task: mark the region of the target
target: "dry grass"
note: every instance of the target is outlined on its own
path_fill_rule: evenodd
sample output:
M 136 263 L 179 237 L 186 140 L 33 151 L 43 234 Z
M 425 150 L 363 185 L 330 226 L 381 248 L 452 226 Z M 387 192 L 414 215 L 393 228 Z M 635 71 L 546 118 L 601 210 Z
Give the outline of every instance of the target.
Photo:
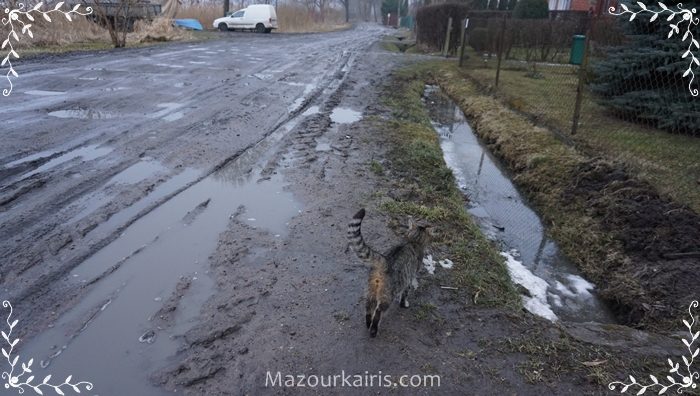
M 396 72 L 390 91 L 385 92 L 385 102 L 392 110 L 395 119 L 382 124 L 390 149 L 387 176 L 399 180 L 393 194 L 395 198 L 385 200 L 380 207 L 396 218 L 405 219 L 408 215 L 426 219 L 438 228 L 439 232 L 435 245 L 444 246 L 455 263 L 455 268 L 451 275 L 453 284 L 470 295 L 470 300 L 484 306 L 509 307 L 516 311 L 520 309 L 520 299 L 511 282 L 504 261 L 495 248 L 483 235 L 465 210 L 462 194 L 456 186 L 452 172 L 445 164 L 437 135 L 431 124 L 421 99 L 424 87 L 423 75 L 410 68 Z
M 134 28 L 134 32 L 129 34 L 127 38 L 127 42 L 139 43 L 150 42 L 157 42 L 176 41 L 192 39 L 193 36 L 191 31 L 173 27 L 171 19 L 165 18 L 157 18 L 150 22 L 142 21 L 138 21 Z
M 277 14 L 279 26 L 279 32 L 318 32 L 338 30 L 349 26 L 344 23 L 344 11 L 337 9 L 328 9 L 325 13 L 323 21 L 317 13 L 308 11 L 305 7 L 286 4 L 280 4 L 277 9 Z M 213 20 L 223 16 L 223 10 L 220 4 L 200 4 L 181 7 L 175 18 L 189 18 L 199 20 L 205 29 L 213 29 Z M 234 11 L 238 8 L 234 7 L 230 11 Z
M 47 22 L 42 19 L 38 18 L 32 23 L 32 27 L 33 39 L 26 35 L 21 35 L 17 28 L 20 40 L 18 44 L 13 40 L 13 45 L 15 49 L 23 49 L 39 47 L 59 46 L 80 43 L 88 44 L 92 43 L 109 41 L 109 37 L 106 30 L 91 22 L 84 18 L 75 18 L 72 23 L 61 17 L 53 17 L 52 22 Z M 0 37 L 7 37 L 9 29 L 6 25 L 0 28 Z
M 34 38 L 22 34 L 18 31 L 20 42 L 11 41 L 15 50 L 23 57 L 32 56 L 48 53 L 61 53 L 75 51 L 103 50 L 113 48 L 108 32 L 99 25 L 84 18 L 76 18 L 71 22 L 56 16 L 50 23 L 37 18 L 33 23 L 32 33 Z M 194 39 L 192 32 L 173 27 L 170 19 L 162 18 L 157 18 L 152 21 L 136 21 L 134 32 L 127 34 L 127 46 L 139 46 L 145 43 L 186 40 Z M 0 29 L 0 37 L 4 38 L 9 34 L 9 28 L 3 25 Z M 5 51 L 0 53 L 4 56 Z
M 277 10 L 280 32 L 320 32 L 337 30 L 349 26 L 345 24 L 344 15 L 344 11 L 337 9 L 331 9 L 327 10 L 323 20 L 317 14 L 311 13 L 303 7 L 291 5 L 280 5 Z
M 216 4 L 195 4 L 187 6 L 181 6 L 175 16 L 176 19 L 197 19 L 205 29 L 212 29 L 213 20 L 223 16 L 223 6 L 218 3 Z

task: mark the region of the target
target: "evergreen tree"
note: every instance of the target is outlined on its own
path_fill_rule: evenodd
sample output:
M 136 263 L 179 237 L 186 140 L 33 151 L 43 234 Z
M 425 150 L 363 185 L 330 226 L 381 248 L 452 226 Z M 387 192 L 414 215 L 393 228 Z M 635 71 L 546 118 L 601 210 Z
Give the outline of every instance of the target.
M 474 4 L 474 9 L 477 10 L 484 10 L 488 8 L 488 4 L 489 0 L 475 0 L 473 4 Z
M 518 0 L 508 0 L 507 9 L 512 11 L 516 7 Z
M 498 10 L 504 11 L 508 9 L 509 1 L 510 0 L 499 0 L 498 6 Z
M 490 0 L 488 5 L 488 9 L 491 10 L 496 10 L 498 6 L 498 0 Z
M 513 17 L 523 19 L 541 19 L 548 18 L 549 14 L 549 8 L 547 0 L 519 0 L 515 6 L 513 12 Z
M 398 0 L 383 0 L 382 2 L 381 9 L 382 15 L 386 15 L 390 12 L 394 16 L 398 10 Z M 408 14 L 408 0 L 401 0 L 401 8 L 400 13 L 402 18 Z
M 667 38 L 670 23 L 678 23 L 678 19 L 668 23 L 662 15 L 654 22 L 650 22 L 651 13 L 639 13 L 635 20 L 630 22 L 627 18 L 620 18 L 629 41 L 622 45 L 608 48 L 604 59 L 598 61 L 594 59 L 591 64 L 594 76 L 590 89 L 598 95 L 599 100 L 606 108 L 624 119 L 639 122 L 678 133 L 683 133 L 700 136 L 700 98 L 693 97 L 688 90 L 689 78 L 682 78 L 683 73 L 688 69 L 690 58 L 680 58 L 687 49 L 688 43 L 682 41 L 678 34 L 671 38 Z M 696 80 L 700 76 L 698 72 L 699 68 L 695 66 Z M 629 4 L 628 8 L 636 10 L 640 8 Z

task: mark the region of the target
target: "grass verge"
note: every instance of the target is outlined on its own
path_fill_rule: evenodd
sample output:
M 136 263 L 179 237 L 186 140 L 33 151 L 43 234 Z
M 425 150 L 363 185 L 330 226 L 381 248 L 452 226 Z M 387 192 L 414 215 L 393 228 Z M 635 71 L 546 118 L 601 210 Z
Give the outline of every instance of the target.
M 393 180 L 400 180 L 392 199 L 384 202 L 381 208 L 396 218 L 404 219 L 408 215 L 427 219 L 437 227 L 439 234 L 435 244 L 446 248 L 445 255 L 455 262 L 451 281 L 461 290 L 468 290 L 474 302 L 482 305 L 508 307 L 520 310 L 520 299 L 513 286 L 503 260 L 495 248 L 482 234 L 466 212 L 462 194 L 457 188 L 452 174 L 445 164 L 437 135 L 431 126 L 427 114 L 420 101 L 424 83 L 409 73 L 397 73 L 390 92 L 386 92 L 385 101 L 396 118 L 383 124 L 390 146 L 388 163 L 385 170 Z
M 620 160 L 632 168 L 637 176 L 651 183 L 660 192 L 678 202 L 684 203 L 700 214 L 700 162 L 697 157 L 700 150 L 700 138 L 669 133 L 607 115 L 605 110 L 587 92 L 582 102 L 581 117 L 578 132 L 574 139 L 578 146 L 610 159 Z M 526 72 L 507 63 L 500 73 L 498 95 L 509 107 L 531 115 L 540 123 L 567 133 L 571 128 L 577 81 L 576 69 L 567 65 L 559 66 L 538 65 L 537 72 L 542 78 L 526 78 Z M 483 63 L 469 69 L 469 75 L 486 85 L 493 84 L 496 70 L 483 68 Z
M 483 93 L 472 80 L 471 69 L 459 69 L 451 62 L 431 62 L 411 68 L 412 78 L 422 81 L 428 80 L 438 83 L 462 108 L 477 133 L 515 174 L 514 180 L 536 206 L 550 233 L 565 253 L 599 288 L 601 297 L 608 302 L 620 322 L 634 326 L 661 329 L 675 329 L 683 316 L 689 291 L 698 280 L 696 273 L 697 262 L 693 258 L 693 240 L 700 237 L 691 224 L 700 222 L 696 213 L 659 195 L 653 186 L 639 180 L 635 174 L 618 163 L 592 158 L 564 143 L 550 130 L 534 125 L 529 118 L 509 109 L 497 98 Z M 413 112 L 407 104 L 402 111 Z

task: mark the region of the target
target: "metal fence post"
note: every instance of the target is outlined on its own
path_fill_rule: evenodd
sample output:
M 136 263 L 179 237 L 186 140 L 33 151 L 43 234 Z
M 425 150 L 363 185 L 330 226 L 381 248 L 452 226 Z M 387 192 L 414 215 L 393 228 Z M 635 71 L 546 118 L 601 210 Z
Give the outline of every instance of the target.
M 497 68 L 495 82 L 495 87 L 498 87 L 499 82 L 501 65 L 503 49 L 503 44 L 506 27 L 506 15 L 503 16 L 502 27 L 499 36 L 498 43 L 497 64 Z
M 448 55 L 449 49 L 450 39 L 452 28 L 452 19 L 453 18 L 449 17 L 448 22 L 445 41 L 443 51 L 443 56 L 447 57 Z
M 459 58 L 459 67 L 463 67 L 463 61 L 466 42 L 466 37 L 469 20 L 470 19 L 466 18 L 462 21 L 461 34 L 461 40 Z
M 595 19 L 595 16 L 591 16 L 584 44 L 584 56 L 581 64 L 579 67 L 578 80 L 574 110 L 571 131 L 571 135 L 575 135 L 577 132 L 580 119 L 580 115 L 587 68 L 589 60 L 589 53 L 590 41 Z

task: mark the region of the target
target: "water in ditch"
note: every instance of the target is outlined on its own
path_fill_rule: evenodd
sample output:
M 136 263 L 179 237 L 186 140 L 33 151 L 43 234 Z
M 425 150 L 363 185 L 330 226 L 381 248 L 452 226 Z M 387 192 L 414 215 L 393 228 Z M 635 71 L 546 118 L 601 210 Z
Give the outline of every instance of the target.
M 540 218 L 516 188 L 507 172 L 474 133 L 458 106 L 434 86 L 426 86 L 423 101 L 429 113 L 432 124 L 439 136 L 445 161 L 453 173 L 460 189 L 468 198 L 467 209 L 484 234 L 499 245 L 513 282 L 522 286 L 527 290 L 522 296 L 523 306 L 531 312 L 553 321 L 558 320 L 582 322 L 592 321 L 604 323 L 614 323 L 613 316 L 597 296 L 595 285 L 585 279 L 559 249 L 556 242 L 549 238 Z

